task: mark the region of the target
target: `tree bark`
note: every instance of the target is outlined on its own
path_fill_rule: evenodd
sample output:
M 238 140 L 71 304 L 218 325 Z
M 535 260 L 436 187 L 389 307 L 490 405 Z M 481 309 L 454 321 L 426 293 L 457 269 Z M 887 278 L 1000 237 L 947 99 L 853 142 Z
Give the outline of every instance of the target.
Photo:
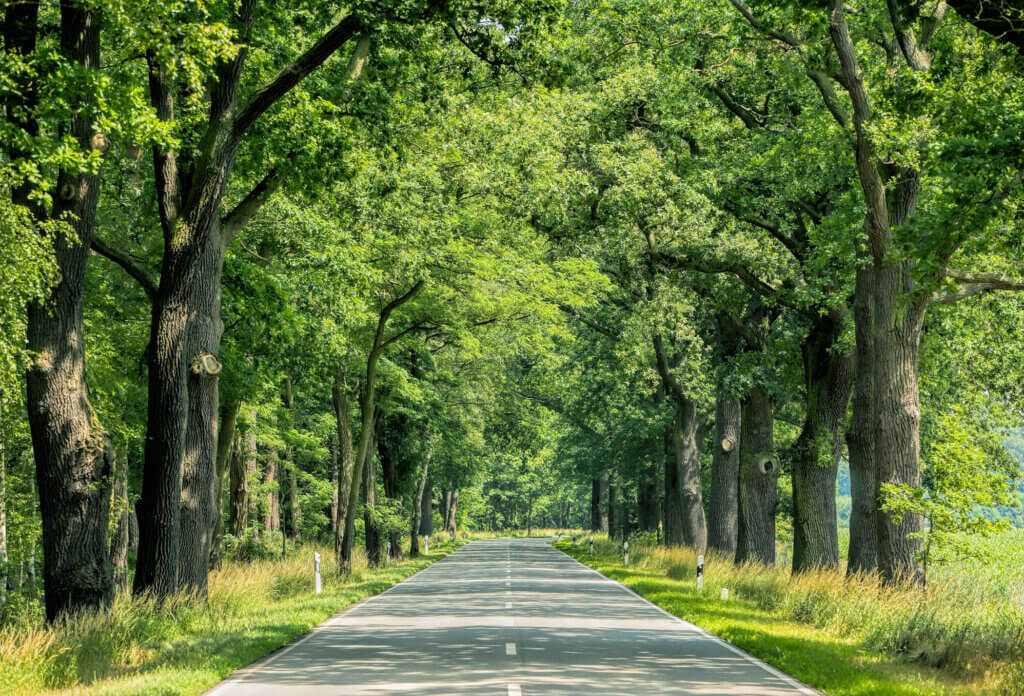
M 236 445 L 236 431 L 237 419 L 242 402 L 236 399 L 220 405 L 220 423 L 217 442 L 215 514 L 212 536 L 209 565 L 210 569 L 220 569 L 223 551 L 222 547 L 224 530 L 224 493 L 231 491 L 231 457 Z
M 388 303 L 381 311 L 371 349 L 367 357 L 362 406 L 362 426 L 358 448 L 354 460 L 353 482 L 361 481 L 363 465 L 370 442 L 374 419 L 375 405 L 375 384 L 377 364 L 380 356 L 387 347 L 409 331 L 408 329 L 385 340 L 384 333 L 391 313 L 414 297 L 423 286 L 424 280 L 416 282 L 409 291 Z M 355 510 L 358 500 L 358 486 L 354 485 L 350 489 L 349 503 L 346 509 L 346 523 L 340 554 L 338 555 L 339 571 L 343 574 L 347 573 L 351 566 L 351 551 L 354 540 L 354 530 Z
M 276 448 L 269 448 L 266 469 L 264 473 L 263 483 L 266 490 L 266 505 L 263 522 L 263 529 L 267 532 L 280 530 L 280 514 L 279 489 L 277 483 L 278 463 L 278 454 Z
M 187 409 L 184 451 L 182 460 L 180 528 L 177 581 L 178 587 L 191 594 L 206 596 L 209 562 L 218 515 L 218 479 L 217 475 L 219 380 L 221 366 L 217 358 L 223 332 L 221 313 L 221 279 L 226 248 L 218 223 L 206 238 L 196 269 L 196 277 L 192 284 L 184 354 L 189 362 L 186 383 Z
M 421 521 L 419 530 L 419 534 L 428 537 L 433 534 L 432 479 L 428 476 L 425 480 L 425 488 L 421 497 Z
M 117 517 L 115 525 L 115 533 L 110 546 L 110 558 L 113 569 L 115 582 L 118 589 L 123 592 L 127 592 L 129 588 L 127 557 L 130 543 L 131 531 L 130 517 L 134 512 L 129 502 L 128 497 L 127 465 L 123 462 L 120 466 L 115 463 L 115 483 L 113 497 L 113 509 Z
M 847 574 L 871 572 L 877 568 L 876 521 L 877 493 L 873 435 L 874 413 L 873 377 L 874 367 L 873 284 L 873 266 L 869 265 L 857 269 L 854 303 L 856 350 L 855 355 L 856 371 L 850 426 L 846 435 L 850 469 L 851 495 L 850 536 L 847 567 Z
M 715 423 L 715 435 L 712 456 L 712 477 L 710 493 L 708 527 L 708 544 L 710 548 L 732 554 L 736 553 L 738 529 L 739 480 L 741 440 L 741 406 L 740 401 L 720 387 L 717 395 Z
M 328 448 L 330 455 L 330 480 L 332 491 L 332 496 L 330 512 L 330 529 L 332 536 L 337 537 L 338 519 L 339 489 L 339 461 L 337 444 L 332 438 L 328 443 Z
M 875 264 L 875 282 L 874 400 L 875 404 L 874 453 L 877 474 L 875 496 L 882 501 L 882 484 L 920 486 L 920 407 L 918 387 L 918 364 L 920 337 L 924 316 L 924 306 L 903 307 L 906 297 L 901 290 L 910 271 L 894 263 Z M 923 529 L 923 520 L 920 515 L 906 514 L 895 523 L 891 515 L 880 512 L 875 515 L 878 567 L 884 580 L 889 583 L 911 582 L 923 584 L 925 575 L 918 557 L 922 540 L 912 537 Z
M 366 452 L 366 460 L 363 467 L 364 513 L 365 547 L 368 564 L 372 567 L 380 566 L 383 558 L 383 542 L 376 519 L 376 506 L 377 502 L 376 491 L 376 464 L 375 460 L 376 446 L 376 433 L 371 431 L 370 444 Z
M 641 531 L 648 532 L 657 531 L 659 519 L 658 510 L 658 466 L 657 462 L 652 461 L 641 469 L 638 484 L 638 520 Z M 568 522 L 564 520 L 561 526 L 567 526 Z
M 339 360 L 332 384 L 332 403 L 335 411 L 339 461 L 338 479 L 336 493 L 338 502 L 335 543 L 336 554 L 340 559 L 353 480 L 354 459 L 348 387 L 344 380 L 344 365 Z
M 607 509 L 608 529 L 609 539 L 617 538 L 622 521 L 618 519 L 617 510 L 618 506 L 617 495 L 617 487 L 614 482 L 609 482 L 608 489 Z
M 82 311 L 85 273 L 94 231 L 100 175 L 60 171 L 50 220 L 70 218 L 71 235 L 60 229 L 55 237 L 54 256 L 61 278 L 44 302 L 29 305 L 27 319 L 27 345 L 35 357 L 27 373 L 27 402 L 43 525 L 44 583 L 47 620 L 52 621 L 65 611 L 108 606 L 113 598 L 114 586 L 107 548 L 110 495 L 111 454 L 108 439 L 91 404 L 87 383 Z M 60 54 L 89 73 L 99 69 L 100 41 L 99 16 L 82 6 L 68 3 L 60 6 Z M 38 5 L 26 3 L 7 7 L 7 45 L 28 54 L 35 50 Z M 83 90 L 70 106 L 72 113 L 68 131 L 83 152 L 90 153 L 98 143 L 93 105 L 80 100 L 97 98 L 92 90 Z M 14 204 L 27 206 L 41 218 L 47 217 L 36 204 L 29 201 L 27 188 L 13 191 Z M 39 130 L 35 123 L 21 123 L 30 132 Z M 30 89 L 20 98 L 35 102 Z
M 676 451 L 676 433 L 678 417 L 674 413 L 672 421 L 665 426 L 663 446 L 665 450 L 664 469 L 664 494 L 663 515 L 664 519 L 663 536 L 663 543 L 667 546 L 680 546 L 684 544 L 679 463 L 679 457 Z
M 229 531 L 239 541 L 244 537 L 247 525 L 249 505 L 249 485 L 248 477 L 250 460 L 255 458 L 256 446 L 255 434 L 250 428 L 240 436 L 231 461 L 231 486 Z
M 242 29 L 243 48 L 231 59 L 219 64 L 209 88 L 209 117 L 190 162 L 188 178 L 179 175 L 175 153 L 154 147 L 154 166 L 160 221 L 164 236 L 164 248 L 159 287 L 154 295 L 150 335 L 147 433 L 142 496 L 138 507 L 141 539 L 134 590 L 164 598 L 178 589 L 178 562 L 181 527 L 180 511 L 182 462 L 186 451 L 186 427 L 189 400 L 187 378 L 189 363 L 199 356 L 188 355 L 191 307 L 195 283 L 217 280 L 202 276 L 204 250 L 219 237 L 217 228 L 226 185 L 242 140 L 262 114 L 333 54 L 338 48 L 363 29 L 356 17 L 347 15 L 267 84 L 253 93 L 248 102 L 240 107 L 237 102 L 247 51 L 243 44 L 252 26 L 256 2 L 242 3 L 237 19 Z M 151 101 L 160 120 L 173 121 L 174 91 L 163 68 L 149 55 Z
M 401 506 L 401 497 L 398 478 L 399 478 L 398 464 L 395 460 L 393 451 L 386 438 L 377 437 L 377 441 L 379 458 L 381 463 L 382 485 L 385 497 L 391 500 L 397 501 Z M 388 536 L 392 551 L 392 558 L 397 559 L 401 557 L 401 530 L 390 530 Z
M 297 481 L 297 463 L 294 456 L 294 451 L 290 446 L 286 446 L 282 463 L 282 481 L 284 471 L 287 471 L 288 489 L 288 507 L 291 537 L 297 541 L 300 536 L 302 512 L 299 497 L 299 493 Z M 282 392 L 282 403 L 284 407 L 286 416 L 285 426 L 289 431 L 294 425 L 294 396 L 291 378 L 286 376 L 283 383 Z
M 771 397 L 760 387 L 754 387 L 742 404 L 741 431 L 738 441 L 740 456 L 739 489 L 736 563 L 754 562 L 770 565 L 775 563 L 775 525 L 777 498 L 777 481 L 781 468 L 774 448 L 773 431 L 774 408 Z
M 695 401 L 690 398 L 671 370 L 671 366 L 660 335 L 656 333 L 652 339 L 658 372 L 666 395 L 675 406 L 675 416 L 671 429 L 671 454 L 666 463 L 666 514 L 668 521 L 666 528 L 665 541 L 667 545 L 688 545 L 698 549 L 705 549 L 707 541 L 707 528 L 702 499 L 701 466 L 699 450 L 701 435 L 701 422 Z M 673 360 L 673 364 L 678 360 L 677 355 Z
M 603 502 L 607 496 L 607 474 L 602 474 L 592 480 L 591 505 L 591 530 L 596 532 L 607 531 L 607 519 Z
M 918 280 L 911 275 L 912 262 L 892 257 L 892 229 L 904 226 L 915 213 L 920 194 L 921 172 L 911 167 L 899 169 L 877 153 L 867 125 L 872 121 L 873 105 L 846 21 L 846 6 L 839 0 L 833 0 L 829 18 L 829 31 L 841 71 L 842 82 L 853 106 L 857 171 L 867 210 L 864 227 L 873 263 L 874 287 L 873 398 L 875 414 L 872 428 L 877 500 L 884 484 L 920 486 L 920 413 L 917 375 L 920 336 L 928 299 L 914 287 Z M 885 583 L 924 582 L 924 574 L 917 558 L 921 540 L 910 537 L 924 528 L 921 515 L 907 514 L 895 522 L 889 515 L 875 514 L 879 571 Z M 904 30 L 894 18 L 892 22 L 908 68 L 927 73 L 932 62 L 922 46 L 913 46 L 913 34 Z M 956 250 L 955 242 L 947 242 L 937 250 L 944 259 Z
M 446 523 L 446 530 L 453 538 L 457 530 L 457 513 L 459 493 L 459 489 L 455 489 L 452 491 L 451 502 L 448 511 L 448 519 Z
M 799 572 L 819 568 L 837 568 L 839 560 L 836 508 L 836 478 L 841 450 L 843 431 L 853 380 L 853 355 L 836 351 L 836 343 L 842 333 L 844 318 L 837 313 L 815 319 L 802 345 L 806 401 L 803 427 L 794 447 L 793 468 L 793 519 L 794 533 L 793 572 Z
M 415 557 L 420 555 L 419 537 L 421 533 L 423 508 L 423 500 L 427 485 L 431 455 L 428 453 L 424 463 L 420 481 L 413 498 L 412 503 L 412 517 L 410 529 L 410 556 Z

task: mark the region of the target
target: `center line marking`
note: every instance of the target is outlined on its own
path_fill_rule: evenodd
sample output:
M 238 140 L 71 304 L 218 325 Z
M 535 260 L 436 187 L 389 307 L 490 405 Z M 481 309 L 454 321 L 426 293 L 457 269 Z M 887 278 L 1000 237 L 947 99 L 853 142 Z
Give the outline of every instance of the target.
M 507 696 L 521 696 L 522 694 L 519 684 L 509 684 L 507 688 Z
M 510 601 L 506 601 L 505 604 L 505 608 L 511 608 L 512 604 Z
M 514 656 L 517 654 L 516 645 L 514 642 L 509 642 L 505 644 L 506 655 L 510 656 Z

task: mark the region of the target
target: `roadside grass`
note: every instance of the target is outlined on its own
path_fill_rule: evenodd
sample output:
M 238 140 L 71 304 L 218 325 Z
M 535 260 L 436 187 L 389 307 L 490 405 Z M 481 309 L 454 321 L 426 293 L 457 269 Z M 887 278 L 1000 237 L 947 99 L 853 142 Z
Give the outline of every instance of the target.
M 377 569 L 367 568 L 365 557 L 356 557 L 352 574 L 343 578 L 335 572 L 333 551 L 311 547 L 300 548 L 281 560 L 226 562 L 221 570 L 211 573 L 208 602 L 198 603 L 176 598 L 159 605 L 120 594 L 110 611 L 77 615 L 51 627 L 23 623 L 0 627 L 0 695 L 71 693 L 86 696 L 142 694 L 164 696 L 198 695 L 236 670 L 296 638 L 350 604 L 380 592 L 447 555 L 465 542 L 459 540 L 431 546 L 431 554 Z M 313 593 L 312 551 L 318 550 L 322 558 L 323 594 Z
M 669 549 L 631 542 L 629 568 L 624 568 L 620 543 L 596 535 L 593 556 L 588 543 L 557 542 L 556 547 L 633 590 L 665 610 L 723 638 L 810 685 L 834 696 L 948 696 L 975 695 L 1024 696 L 1024 605 L 1020 601 L 1020 586 L 1012 569 L 966 570 L 962 576 L 949 567 L 933 574 L 928 590 L 880 587 L 875 576 L 848 579 L 836 572 L 813 572 L 791 577 L 787 566 L 734 565 L 729 557 L 706 553 L 704 591 L 696 593 L 696 553 L 688 548 Z M 1003 543 L 1020 544 L 1024 537 L 1011 535 Z M 720 600 L 721 588 L 729 589 L 729 600 Z

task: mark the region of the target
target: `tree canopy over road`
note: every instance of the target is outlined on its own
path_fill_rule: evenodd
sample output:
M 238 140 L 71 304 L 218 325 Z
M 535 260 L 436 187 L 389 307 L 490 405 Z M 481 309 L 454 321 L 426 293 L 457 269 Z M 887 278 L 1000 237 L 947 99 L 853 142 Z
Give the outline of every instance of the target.
M 926 583 L 928 561 L 965 552 L 960 533 L 994 531 L 1018 519 L 1024 396 L 1024 14 L 1002 0 L 698 0 L 463 0 L 127 2 L 44 0 L 3 5 L 0 89 L 0 618 L 10 591 L 32 596 L 39 571 L 47 618 L 110 604 L 118 590 L 164 598 L 184 591 L 200 600 L 223 556 L 271 555 L 302 540 L 331 540 L 344 573 L 358 543 L 373 564 L 392 554 L 419 554 L 421 536 L 465 528 L 586 528 L 733 554 L 737 560 L 774 564 L 779 541 L 795 573 L 822 568 L 878 573 L 884 583 Z

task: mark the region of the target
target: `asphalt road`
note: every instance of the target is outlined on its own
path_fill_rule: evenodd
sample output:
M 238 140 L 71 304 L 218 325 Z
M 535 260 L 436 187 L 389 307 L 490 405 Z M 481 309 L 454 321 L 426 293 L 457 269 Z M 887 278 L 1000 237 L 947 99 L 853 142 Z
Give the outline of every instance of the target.
M 391 694 L 523 696 L 577 694 L 655 694 L 788 696 L 817 693 L 722 641 L 672 616 L 540 540 L 500 540 L 475 541 L 381 594 L 349 608 L 284 649 L 241 670 L 207 693 L 218 696 L 305 696 Z

